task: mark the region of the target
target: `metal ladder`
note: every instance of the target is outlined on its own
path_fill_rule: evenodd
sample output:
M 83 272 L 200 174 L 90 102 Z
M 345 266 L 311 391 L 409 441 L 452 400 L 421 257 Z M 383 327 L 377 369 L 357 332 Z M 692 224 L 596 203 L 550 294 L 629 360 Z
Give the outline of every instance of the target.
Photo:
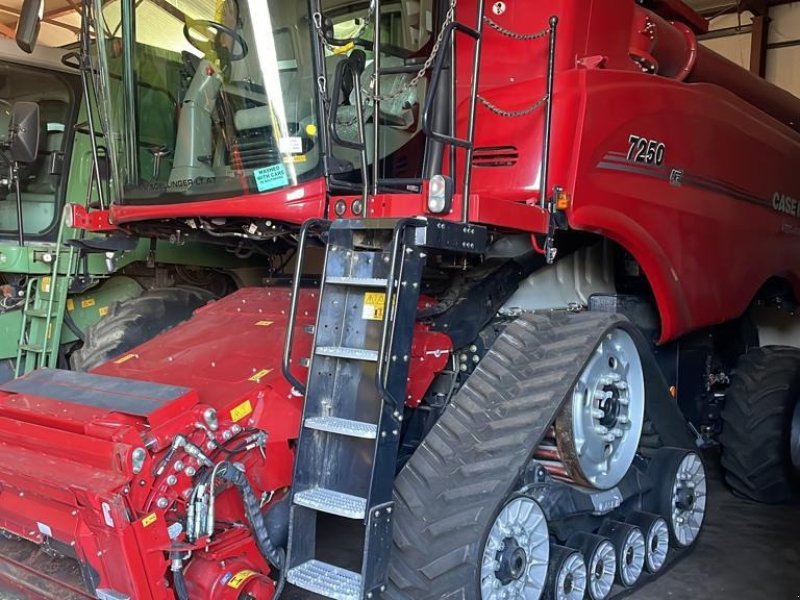
M 317 220 L 307 222 L 301 230 L 283 360 L 283 374 L 305 398 L 301 432 L 297 443 L 287 559 L 287 580 L 295 586 L 337 600 L 372 599 L 386 587 L 391 546 L 393 519 L 393 489 L 420 285 L 428 248 L 467 253 L 484 253 L 489 240 L 485 228 L 432 219 L 412 218 L 408 219 L 343 220 L 330 223 Z M 292 373 L 292 347 L 305 247 L 310 233 L 316 231 L 328 236 L 307 387 Z M 319 559 L 319 533 L 319 514 L 359 522 L 363 541 L 362 563 L 359 573 Z
M 398 221 L 336 221 L 328 230 L 328 243 L 307 390 L 294 377 L 290 378 L 306 397 L 295 468 L 287 561 L 287 580 L 298 587 L 331 598 L 346 600 L 373 597 L 385 584 L 391 547 L 392 517 L 392 493 L 417 304 L 426 253 L 413 242 L 417 229 L 425 226 L 425 220 L 405 219 Z M 318 560 L 317 517 L 321 513 L 361 522 L 364 547 L 360 573 Z M 284 371 L 288 372 L 292 336 L 287 335 Z M 292 332 L 298 289 L 295 285 L 289 328 Z M 302 229 L 301 249 L 307 237 L 308 228 Z M 297 270 L 302 269 L 302 257 L 298 257 Z
M 67 208 L 61 218 L 52 263 L 52 268 L 49 276 L 30 278 L 27 283 L 25 301 L 23 308 L 15 371 L 15 376 L 19 377 L 41 367 L 57 368 L 62 328 L 67 308 L 67 298 L 72 281 L 77 272 L 79 263 L 79 250 L 74 246 L 65 244 L 67 212 Z

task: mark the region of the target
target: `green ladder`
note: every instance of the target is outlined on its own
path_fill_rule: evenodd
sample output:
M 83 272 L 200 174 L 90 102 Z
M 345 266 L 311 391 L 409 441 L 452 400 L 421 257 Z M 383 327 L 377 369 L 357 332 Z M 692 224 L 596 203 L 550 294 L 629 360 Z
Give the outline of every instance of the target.
M 74 245 L 66 246 L 65 239 L 68 228 L 66 224 L 68 207 L 66 208 L 60 222 L 50 276 L 30 278 L 27 284 L 16 361 L 15 376 L 19 377 L 41 367 L 57 368 L 62 329 L 66 311 L 68 294 L 79 265 L 79 251 Z

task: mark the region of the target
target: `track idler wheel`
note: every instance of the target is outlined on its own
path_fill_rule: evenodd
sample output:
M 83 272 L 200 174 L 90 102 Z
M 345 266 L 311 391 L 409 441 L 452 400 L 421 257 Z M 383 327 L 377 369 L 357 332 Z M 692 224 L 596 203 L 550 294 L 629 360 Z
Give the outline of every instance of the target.
M 544 513 L 536 501 L 526 496 L 514 496 L 506 503 L 497 516 L 488 534 L 481 563 L 480 584 L 482 600 L 504 600 L 508 598 L 517 598 L 527 600 L 539 600 L 542 595 L 549 562 L 549 529 Z
M 666 520 L 669 528 L 671 545 L 682 548 L 689 547 L 695 543 L 704 523 L 707 501 L 707 483 L 705 471 L 701 458 L 696 452 L 673 448 L 662 448 L 653 458 L 648 468 L 648 472 L 656 483 L 655 489 L 645 498 L 645 509 L 660 515 Z
M 625 587 L 630 587 L 636 584 L 643 573 L 646 553 L 645 538 L 640 529 L 633 525 L 617 521 L 606 521 L 599 531 L 600 535 L 606 536 L 614 545 L 616 552 L 617 571 L 616 576 L 618 582 Z
M 572 535 L 567 542 L 567 546 L 577 549 L 583 554 L 587 569 L 587 589 L 588 597 L 592 600 L 604 600 L 609 597 L 613 587 L 617 567 L 616 552 L 614 545 L 607 537 L 581 532 Z
M 583 600 L 587 585 L 587 570 L 584 558 L 580 551 L 562 546 L 550 545 L 550 562 L 545 587 L 544 600 Z
M 632 514 L 625 520 L 640 529 L 644 535 L 646 551 L 645 560 L 645 567 L 647 571 L 654 574 L 659 572 L 666 562 L 669 549 L 669 541 L 670 537 L 669 526 L 663 517 L 651 513 L 637 512 Z

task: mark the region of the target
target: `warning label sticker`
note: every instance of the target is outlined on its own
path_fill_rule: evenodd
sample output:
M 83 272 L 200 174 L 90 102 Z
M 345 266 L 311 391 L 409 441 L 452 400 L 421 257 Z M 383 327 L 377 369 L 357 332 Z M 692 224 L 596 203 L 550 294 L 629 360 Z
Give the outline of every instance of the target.
M 246 580 L 257 574 L 253 571 L 249 570 L 243 570 L 238 572 L 227 582 L 227 586 L 234 589 L 239 589 Z
M 231 417 L 231 420 L 235 422 L 240 420 L 251 414 L 253 410 L 250 400 L 247 400 L 233 408 L 230 413 Z
M 367 292 L 364 296 L 364 301 L 363 305 L 362 318 L 366 320 L 383 320 L 385 311 L 385 304 L 386 298 L 385 293 L 379 292 Z

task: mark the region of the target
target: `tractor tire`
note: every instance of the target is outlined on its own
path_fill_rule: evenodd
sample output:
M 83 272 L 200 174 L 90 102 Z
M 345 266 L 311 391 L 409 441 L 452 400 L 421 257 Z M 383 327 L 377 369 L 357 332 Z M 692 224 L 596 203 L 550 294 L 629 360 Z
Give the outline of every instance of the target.
M 598 322 L 580 318 L 592 314 L 521 318 L 508 325 L 396 478 L 394 536 L 388 588 L 384 596 L 396 600 L 480 600 L 480 580 L 484 545 L 492 526 L 528 465 L 539 439 L 534 432 L 552 420 L 552 398 L 573 386 L 575 372 L 574 355 L 569 349 L 594 343 Z
M 763 503 L 776 504 L 791 501 L 798 492 L 800 461 L 797 450 L 800 446 L 800 410 L 798 402 L 800 395 L 800 349 L 780 346 L 768 346 L 753 350 L 742 357 L 732 376 L 722 413 L 723 426 L 721 435 L 722 459 L 726 482 L 736 494 Z
M 212 293 L 200 288 L 185 286 L 171 288 L 151 289 L 134 298 L 112 304 L 108 314 L 97 323 L 87 329 L 83 346 L 71 354 L 70 363 L 73 370 L 88 371 L 119 355 L 140 345 L 167 330 L 190 318 L 195 310 L 217 297 Z

